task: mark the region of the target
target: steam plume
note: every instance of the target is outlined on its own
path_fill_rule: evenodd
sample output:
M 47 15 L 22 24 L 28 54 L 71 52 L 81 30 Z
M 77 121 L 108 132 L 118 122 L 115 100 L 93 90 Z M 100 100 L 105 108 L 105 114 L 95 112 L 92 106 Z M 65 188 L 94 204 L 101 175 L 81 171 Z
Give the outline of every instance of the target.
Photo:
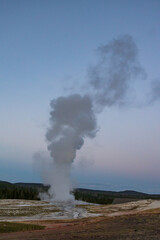
M 118 38 L 110 42 L 109 44 L 102 46 L 98 49 L 99 55 L 99 62 L 89 70 L 89 80 L 90 92 L 85 95 L 74 94 L 64 97 L 60 97 L 51 101 L 50 126 L 47 131 L 46 136 L 48 147 L 52 160 L 48 174 L 46 183 L 50 184 L 49 193 L 52 199 L 59 200 L 68 200 L 71 198 L 70 193 L 70 173 L 71 165 L 75 158 L 77 150 L 80 150 L 86 137 L 92 138 L 96 136 L 97 126 L 95 112 L 93 106 L 97 105 L 101 106 L 101 109 L 106 106 L 110 107 L 116 105 L 126 104 L 127 100 L 127 95 L 130 84 L 136 77 L 145 75 L 144 71 L 141 67 L 137 59 L 137 48 L 131 36 L 127 35 Z
M 138 61 L 138 51 L 136 45 L 131 36 L 125 35 L 111 41 L 109 44 L 99 47 L 98 50 L 99 56 L 99 60 L 97 64 L 89 69 L 89 73 L 90 83 L 94 91 L 95 96 L 95 100 L 98 105 L 105 106 L 109 106 L 126 104 L 128 102 L 127 98 L 127 94 L 130 87 L 137 77 L 145 78 L 145 73 L 143 69 L 140 65 Z
M 160 100 L 160 80 L 157 79 L 157 80 L 152 81 L 151 92 L 150 103 L 152 103 L 158 100 Z
M 69 178 L 71 165 L 76 156 L 76 151 L 80 149 L 84 142 L 84 138 L 87 137 L 93 138 L 96 133 L 96 123 L 95 116 L 93 110 L 92 101 L 90 97 L 86 95 L 82 96 L 78 94 L 74 94 L 67 97 L 60 97 L 57 99 L 51 101 L 50 123 L 50 127 L 47 132 L 46 137 L 48 141 L 48 149 L 53 160 L 54 168 L 54 172 L 56 175 L 56 179 L 57 183 L 55 183 L 53 191 L 52 190 L 53 185 L 51 182 L 51 193 L 53 198 L 54 196 L 56 200 L 64 200 L 64 195 L 66 198 L 70 198 L 69 194 L 70 190 Z M 55 187 L 57 184 L 57 188 Z

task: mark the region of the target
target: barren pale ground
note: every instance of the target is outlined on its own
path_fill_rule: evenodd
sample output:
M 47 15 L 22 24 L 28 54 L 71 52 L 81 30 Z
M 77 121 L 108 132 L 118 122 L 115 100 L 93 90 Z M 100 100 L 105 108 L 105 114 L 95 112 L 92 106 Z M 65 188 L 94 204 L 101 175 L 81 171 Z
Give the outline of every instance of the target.
M 59 203 L 55 204 L 43 201 L 13 200 L 0 200 L 0 221 L 10 221 L 32 223 L 45 226 L 45 230 L 40 230 L 11 233 L 4 233 L 0 234 L 0 239 L 25 240 L 31 239 L 32 240 L 36 240 L 40 239 L 47 240 L 56 239 L 60 240 L 67 239 L 114 239 L 120 240 L 123 239 L 128 240 L 132 239 L 139 240 L 152 240 L 150 239 L 159 240 L 160 238 L 160 200 L 144 200 L 120 204 L 103 205 L 85 204 L 79 202 L 75 205 L 71 204 L 61 204 Z
M 74 219 L 93 216 L 98 216 L 99 214 L 90 213 L 90 211 L 88 211 L 88 207 L 84 207 L 86 203 L 81 202 L 79 201 L 75 202 L 59 203 L 47 202 L 43 201 L 21 200 L 12 200 L 8 199 L 10 200 L 0 200 L 0 221 L 18 221 L 33 220 L 37 220 L 58 219 Z
M 129 213 L 133 213 L 146 210 L 160 208 L 160 200 L 143 200 L 132 202 L 117 204 L 102 205 L 94 204 L 90 204 L 83 202 L 78 201 L 74 203 L 73 202 L 63 203 L 58 203 L 42 201 L 22 200 L 0 200 L 0 221 L 17 221 L 34 220 L 69 219 L 75 219 L 87 217 L 104 216 L 115 216 L 124 215 Z

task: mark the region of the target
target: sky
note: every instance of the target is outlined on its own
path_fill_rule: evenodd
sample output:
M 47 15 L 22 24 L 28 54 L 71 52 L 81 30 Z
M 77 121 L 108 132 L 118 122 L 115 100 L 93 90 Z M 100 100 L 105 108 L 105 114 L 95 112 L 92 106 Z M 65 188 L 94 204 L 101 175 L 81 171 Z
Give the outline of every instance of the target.
M 105 44 L 120 35 L 127 34 L 132 36 L 137 46 L 139 61 L 147 74 L 147 79 L 138 86 L 139 95 L 143 96 L 149 89 L 149 84 L 152 80 L 160 78 L 160 70 L 159 66 L 160 58 L 160 0 L 143 0 L 139 1 L 121 0 L 52 0 L 0 0 L 0 179 L 13 182 L 41 182 L 42 180 L 32 156 L 38 151 L 47 151 L 45 135 L 49 120 L 50 101 L 62 95 L 66 96 L 72 92 L 82 92 L 81 88 L 87 80 L 87 74 L 89 67 L 97 61 L 97 48 Z M 110 190 L 122 190 L 129 189 L 153 193 L 160 193 L 160 150 L 159 146 L 160 138 L 160 104 L 158 101 L 153 104 L 143 107 L 117 108 L 119 107 L 106 108 L 97 117 L 99 130 L 95 139 L 85 139 L 85 144 L 79 152 L 73 164 L 72 173 L 73 183 L 77 186 Z

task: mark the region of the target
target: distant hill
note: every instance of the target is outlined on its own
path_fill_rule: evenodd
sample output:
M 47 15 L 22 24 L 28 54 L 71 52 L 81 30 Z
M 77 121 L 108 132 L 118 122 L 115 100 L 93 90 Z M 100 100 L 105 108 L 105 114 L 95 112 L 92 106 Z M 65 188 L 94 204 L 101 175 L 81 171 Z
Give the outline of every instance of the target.
M 0 185 L 12 185 L 12 183 L 5 181 L 0 181 Z
M 133 191 L 129 190 L 116 192 L 114 191 L 107 191 L 84 189 L 79 188 L 74 190 L 75 199 L 79 200 L 80 199 L 84 201 L 95 203 L 105 204 L 109 203 L 120 203 L 133 201 L 145 199 L 160 199 L 160 194 L 149 194 Z
M 12 188 L 13 184 L 12 186 L 12 183 L 5 181 L 0 181 L 0 189 L 5 187 Z
M 117 203 L 130 201 L 144 199 L 160 199 L 160 194 L 148 194 L 140 192 L 134 191 L 129 190 L 116 192 L 115 191 L 93 190 L 80 188 L 76 188 L 72 192 L 77 200 L 82 200 L 87 202 L 103 204 L 112 203 Z M 15 198 L 20 199 L 29 199 L 38 200 L 39 198 L 39 193 L 41 192 L 45 192 L 48 190 L 49 186 L 47 187 L 40 183 L 25 183 L 21 182 L 17 183 L 12 183 L 5 181 L 0 181 L 0 198 L 2 199 L 6 198 L 15 199 Z
M 44 188 L 42 184 L 39 185 L 33 184 L 18 183 L 16 184 L 4 181 L 0 181 L 0 199 L 22 199 L 35 200 L 39 200 L 39 192 L 41 191 L 45 191 L 45 186 Z
M 118 197 L 122 196 L 123 197 L 127 196 L 127 197 L 131 196 L 135 196 L 133 197 L 138 196 L 138 197 L 140 196 L 144 196 L 146 197 L 151 195 L 149 194 L 148 194 L 140 192 L 128 190 L 124 191 L 112 191 L 98 190 L 78 188 L 77 187 L 76 191 L 81 192 L 91 192 L 93 195 L 96 194 L 94 195 L 99 194 L 105 194 L 109 196 L 113 196 Z
M 4 186 L 9 187 L 19 186 L 24 187 L 38 188 L 42 188 L 45 186 L 43 184 L 39 183 L 21 183 L 23 182 L 16 183 L 12 183 L 5 181 L 0 181 L 0 187 Z
M 25 187 L 38 188 L 42 188 L 45 186 L 43 184 L 39 183 L 26 183 L 21 182 L 13 184 L 15 185 Z

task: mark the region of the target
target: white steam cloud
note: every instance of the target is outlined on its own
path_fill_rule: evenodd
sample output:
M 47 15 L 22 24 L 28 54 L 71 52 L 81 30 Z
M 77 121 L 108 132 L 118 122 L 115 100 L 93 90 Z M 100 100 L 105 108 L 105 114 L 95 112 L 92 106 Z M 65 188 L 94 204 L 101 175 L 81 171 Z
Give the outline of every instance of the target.
M 93 138 L 96 136 L 97 126 L 94 107 L 93 106 L 98 105 L 102 108 L 106 106 L 110 107 L 116 105 L 126 104 L 128 100 L 127 99 L 128 90 L 132 81 L 139 77 L 144 79 L 145 73 L 137 60 L 138 53 L 137 48 L 131 36 L 127 35 L 118 38 L 110 42 L 109 44 L 102 46 L 98 49 L 99 55 L 99 59 L 97 64 L 89 69 L 89 82 L 90 90 L 87 95 L 78 94 L 74 94 L 64 97 L 60 97 L 51 101 L 50 124 L 46 134 L 46 137 L 48 145 L 48 150 L 52 159 L 48 166 L 49 166 L 48 171 L 45 171 L 44 177 L 45 183 L 50 185 L 49 194 L 51 199 L 59 201 L 69 200 L 73 197 L 70 194 L 71 187 L 70 180 L 70 174 L 71 166 L 76 156 L 77 150 L 80 150 L 84 143 L 85 137 Z
M 137 77 L 141 77 L 140 79 L 147 77 L 144 70 L 140 65 L 138 58 L 138 52 L 137 47 L 131 36 L 125 35 L 111 41 L 109 44 L 99 47 L 98 50 L 99 56 L 99 60 L 97 64 L 89 69 L 89 73 L 90 83 L 93 89 L 95 90 L 94 93 L 95 100 L 98 105 L 105 106 L 122 105 L 127 104 L 127 97 L 128 91 L 130 87 Z
M 155 79 L 157 80 L 152 81 L 151 89 L 150 98 L 150 103 L 154 103 L 156 101 L 160 100 L 160 80 L 159 79 Z
M 58 201 L 67 200 L 71 199 L 70 190 L 70 173 L 71 165 L 76 156 L 76 151 L 80 149 L 84 142 L 84 138 L 88 137 L 92 138 L 95 137 L 96 131 L 96 123 L 95 116 L 93 110 L 92 101 L 90 97 L 86 95 L 82 96 L 78 94 L 74 94 L 67 97 L 60 97 L 57 99 L 51 101 L 50 123 L 50 127 L 47 132 L 46 137 L 48 144 L 48 149 L 53 160 L 53 167 L 54 171 L 52 180 L 55 181 L 49 183 L 51 187 L 50 192 L 51 197 Z

